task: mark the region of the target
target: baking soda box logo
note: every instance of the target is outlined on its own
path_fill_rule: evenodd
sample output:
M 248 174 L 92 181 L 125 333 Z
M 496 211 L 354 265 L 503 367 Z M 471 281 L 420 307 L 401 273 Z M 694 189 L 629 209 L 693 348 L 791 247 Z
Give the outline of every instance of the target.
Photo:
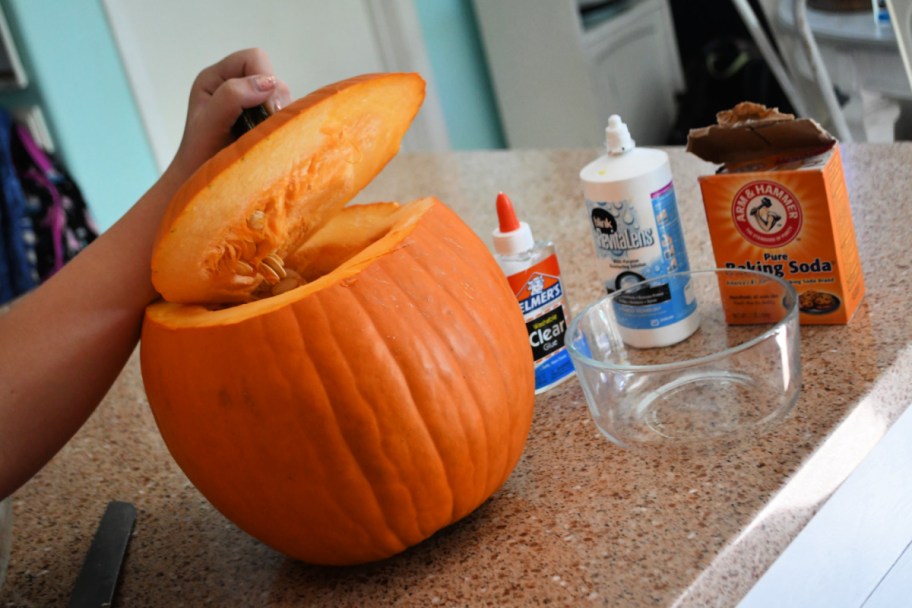
M 560 273 L 556 256 L 550 256 L 541 262 L 523 271 L 507 277 L 510 285 L 518 301 L 523 314 L 525 315 L 537 309 L 546 307 L 550 304 L 559 302 L 563 294 L 561 283 L 559 279 Z
M 718 202 L 705 206 L 717 262 L 720 267 L 756 270 L 789 279 L 800 278 L 807 284 L 819 280 L 835 282 L 836 249 L 831 225 L 827 217 L 828 202 L 822 194 L 801 184 L 802 173 L 789 176 L 777 176 L 778 179 L 760 178 L 737 179 L 737 175 L 728 175 L 732 183 L 722 186 L 730 180 L 717 179 L 714 184 L 704 183 L 704 196 Z
M 744 238 L 754 245 L 768 249 L 782 247 L 793 241 L 801 231 L 803 216 L 801 207 L 795 195 L 781 184 L 766 179 L 748 183 L 736 193 L 732 206 L 732 218 L 737 229 Z

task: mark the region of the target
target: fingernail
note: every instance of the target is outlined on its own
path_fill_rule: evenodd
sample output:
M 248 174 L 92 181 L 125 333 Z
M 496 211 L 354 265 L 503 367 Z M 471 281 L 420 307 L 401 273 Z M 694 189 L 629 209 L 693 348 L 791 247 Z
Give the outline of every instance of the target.
M 277 112 L 281 110 L 283 106 L 280 100 L 276 98 L 272 100 L 273 108 L 273 112 Z
M 254 86 L 257 90 L 263 92 L 271 90 L 275 87 L 276 81 L 276 77 L 272 75 L 259 75 L 252 77 Z

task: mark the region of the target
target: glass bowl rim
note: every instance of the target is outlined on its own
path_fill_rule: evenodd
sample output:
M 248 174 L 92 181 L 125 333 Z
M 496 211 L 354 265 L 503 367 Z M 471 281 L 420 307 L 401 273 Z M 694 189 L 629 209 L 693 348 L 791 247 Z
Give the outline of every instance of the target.
M 591 367 L 614 372 L 633 372 L 637 373 L 671 371 L 714 361 L 746 350 L 778 333 L 799 314 L 797 292 L 792 284 L 783 278 L 764 272 L 751 269 L 733 268 L 709 268 L 696 270 L 683 271 L 651 277 L 601 297 L 585 306 L 579 313 L 573 316 L 565 336 L 564 343 L 573 360 L 580 361 Z M 791 305 L 785 315 L 767 330 L 738 345 L 710 354 L 668 363 L 650 364 L 645 365 L 615 364 L 596 360 L 580 352 L 572 343 L 571 337 L 578 332 L 579 321 L 591 311 L 606 302 L 616 298 L 618 294 L 651 282 L 678 277 L 711 274 L 717 276 L 725 273 L 742 273 L 772 280 L 780 284 L 791 297 Z

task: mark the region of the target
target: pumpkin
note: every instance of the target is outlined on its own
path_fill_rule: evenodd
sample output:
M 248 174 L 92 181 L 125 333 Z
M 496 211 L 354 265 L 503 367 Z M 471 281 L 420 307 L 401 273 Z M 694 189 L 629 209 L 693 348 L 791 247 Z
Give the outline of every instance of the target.
M 433 197 L 406 203 L 348 204 L 396 153 L 401 139 L 423 99 L 424 82 L 415 74 L 378 74 L 353 78 L 317 91 L 273 115 L 216 155 L 186 182 L 169 205 L 154 247 L 151 276 L 162 298 L 147 308 L 142 331 L 141 368 L 150 407 L 169 451 L 190 480 L 219 511 L 245 531 L 288 556 L 314 564 L 347 565 L 383 559 L 413 546 L 475 510 L 503 484 L 519 460 L 531 424 L 534 396 L 532 356 L 521 312 L 505 279 L 485 245 L 455 213 Z

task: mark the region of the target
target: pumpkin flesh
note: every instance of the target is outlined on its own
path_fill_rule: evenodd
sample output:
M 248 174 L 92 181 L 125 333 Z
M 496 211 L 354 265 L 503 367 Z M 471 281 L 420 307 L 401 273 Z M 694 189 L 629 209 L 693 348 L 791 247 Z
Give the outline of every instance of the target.
M 424 83 L 414 74 L 392 74 L 352 79 L 304 97 L 270 118 L 214 157 L 184 184 L 164 217 L 152 259 L 152 281 L 158 291 L 168 301 L 190 303 L 248 302 L 264 279 L 259 266 L 270 253 L 282 258 L 296 250 L 374 177 L 396 153 L 401 139 L 424 98 Z

